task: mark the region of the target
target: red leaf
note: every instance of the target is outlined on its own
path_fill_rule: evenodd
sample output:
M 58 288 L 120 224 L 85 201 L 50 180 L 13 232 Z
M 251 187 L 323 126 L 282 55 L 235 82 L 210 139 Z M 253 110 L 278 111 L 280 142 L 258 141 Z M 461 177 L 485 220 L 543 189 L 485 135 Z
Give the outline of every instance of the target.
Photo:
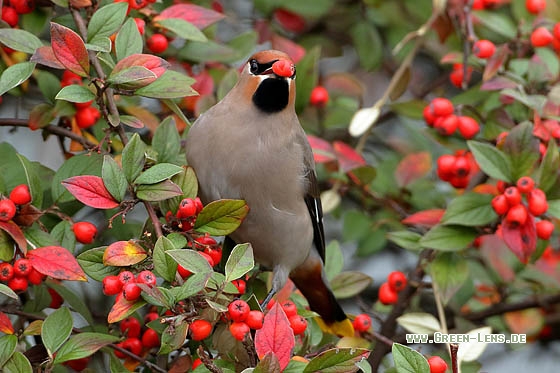
M 37 49 L 36 50 L 30 59 L 31 62 L 35 62 L 52 68 L 59 69 L 63 69 L 65 68 L 56 57 L 53 50 L 52 46 L 44 46 Z
M 507 260 L 510 258 L 516 262 L 516 260 L 511 257 L 511 251 L 504 242 L 503 238 L 496 234 L 480 236 L 480 240 L 481 244 L 479 250 L 482 255 L 492 268 L 501 278 L 505 282 L 512 282 L 515 278 L 515 271 L 511 268 L 512 261 Z
M 518 258 L 521 262 L 527 264 L 530 257 L 536 248 L 537 240 L 534 216 L 531 214 L 527 214 L 528 216 L 525 224 L 518 226 L 512 226 L 504 222 L 502 225 L 502 236 L 505 242 L 510 249 Z
M 87 281 L 86 275 L 73 255 L 65 248 L 57 246 L 48 246 L 35 249 L 28 252 L 27 257 L 30 261 L 34 269 L 43 274 L 56 279 L 74 281 Z
M 148 257 L 146 251 L 139 245 L 132 241 L 118 241 L 108 246 L 104 252 L 103 261 L 104 265 L 119 266 L 127 266 L 136 264 Z
M 62 185 L 77 199 L 86 205 L 94 208 L 109 209 L 119 206 L 119 204 L 112 196 L 106 188 L 101 177 L 90 175 L 83 176 L 75 176 L 62 181 Z
M 487 60 L 486 66 L 483 73 L 483 81 L 487 81 L 494 77 L 502 66 L 503 66 L 508 57 L 511 52 L 506 44 L 505 44 L 497 48 L 496 52 Z
M 4 313 L 0 311 L 0 332 L 1 332 L 5 334 L 14 334 L 14 328 L 11 321 L 8 316 Z
M 199 29 L 203 29 L 225 17 L 224 15 L 215 11 L 192 4 L 177 4 L 169 7 L 162 11 L 159 16 L 155 17 L 153 21 L 156 22 L 159 20 L 171 18 L 177 18 L 185 20 L 191 23 Z
M 10 235 L 24 255 L 27 251 L 27 242 L 25 237 L 19 226 L 12 221 L 4 222 L 0 221 L 0 229 L 1 229 Z
M 108 315 L 108 322 L 111 323 L 119 322 L 131 314 L 137 309 L 143 306 L 146 303 L 142 301 L 129 301 L 124 298 L 124 296 L 117 296 L 115 302 Z
M 282 371 L 289 363 L 295 343 L 295 339 L 287 317 L 277 301 L 265 316 L 263 326 L 260 330 L 257 330 L 255 337 L 255 347 L 259 358 L 262 359 L 267 353 L 272 352 L 278 358 Z
M 273 49 L 282 51 L 288 54 L 293 61 L 297 64 L 306 54 L 306 49 L 289 39 L 281 36 L 277 34 L 273 34 L 271 38 L 271 45 Z
M 366 165 L 365 159 L 351 147 L 345 143 L 340 141 L 336 141 L 333 143 L 333 147 L 338 159 L 341 170 L 345 173 L 359 167 Z
M 167 70 L 170 65 L 167 61 L 159 57 L 153 55 L 145 54 L 133 54 L 119 61 L 115 66 L 111 74 L 114 75 L 123 70 L 130 67 L 135 66 L 139 66 L 144 67 L 154 73 L 156 77 L 160 77 Z
M 409 216 L 401 221 L 403 224 L 421 226 L 428 227 L 432 227 L 438 224 L 446 211 L 443 209 L 432 209 L 430 210 L 426 210 L 418 212 Z
M 421 152 L 417 153 L 413 153 L 408 155 L 400 162 L 395 171 L 395 178 L 399 187 L 405 187 L 427 174 L 431 169 L 431 155 L 427 152 Z
M 332 146 L 328 141 L 312 135 L 308 135 L 307 138 L 313 151 L 314 159 L 316 163 L 323 163 L 332 161 L 336 159 L 336 155 Z
M 462 63 L 463 59 L 463 57 L 462 53 L 458 52 L 450 52 L 442 57 L 440 60 L 440 64 L 449 64 Z
M 50 32 L 51 32 L 52 47 L 54 54 L 60 63 L 69 70 L 81 76 L 87 76 L 89 73 L 89 57 L 83 40 L 77 33 L 62 25 L 51 22 Z

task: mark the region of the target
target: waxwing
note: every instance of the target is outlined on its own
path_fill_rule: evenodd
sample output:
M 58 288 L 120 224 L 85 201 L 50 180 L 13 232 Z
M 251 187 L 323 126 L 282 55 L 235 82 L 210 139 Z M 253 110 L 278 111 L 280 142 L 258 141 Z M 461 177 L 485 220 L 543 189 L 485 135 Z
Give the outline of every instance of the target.
M 295 84 L 296 68 L 288 55 L 280 51 L 268 50 L 254 54 L 242 70 L 239 81 L 223 99 L 197 119 L 188 133 L 186 144 L 187 161 L 194 169 L 198 178 L 201 198 L 205 204 L 218 199 L 244 199 L 249 207 L 249 214 L 231 237 L 237 243 L 251 242 L 255 259 L 260 265 L 273 271 L 272 288 L 267 299 L 282 288 L 289 277 L 309 302 L 310 308 L 321 316 L 320 324 L 328 331 L 345 336 L 353 335 L 352 325 L 331 291 L 324 272 L 325 246 L 321 207 L 312 151 L 295 112 Z

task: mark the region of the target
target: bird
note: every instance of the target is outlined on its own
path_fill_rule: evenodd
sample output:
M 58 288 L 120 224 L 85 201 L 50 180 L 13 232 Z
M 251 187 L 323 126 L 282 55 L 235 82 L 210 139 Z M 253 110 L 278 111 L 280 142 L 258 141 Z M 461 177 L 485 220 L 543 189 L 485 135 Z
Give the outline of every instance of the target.
M 265 268 L 272 270 L 272 286 L 264 304 L 291 279 L 307 300 L 311 309 L 319 315 L 318 321 L 323 330 L 342 336 L 354 336 L 352 324 L 333 294 L 325 274 L 325 241 L 322 209 L 312 150 L 295 111 L 295 89 L 296 67 L 291 58 L 284 52 L 273 50 L 259 51 L 251 56 L 243 68 L 237 83 L 222 100 L 199 116 L 189 130 L 185 144 L 187 161 L 193 168 L 198 178 L 200 198 L 205 204 L 218 199 L 243 199 L 249 207 L 249 212 L 239 227 L 230 236 L 236 244 L 249 242 L 253 249 L 255 261 Z

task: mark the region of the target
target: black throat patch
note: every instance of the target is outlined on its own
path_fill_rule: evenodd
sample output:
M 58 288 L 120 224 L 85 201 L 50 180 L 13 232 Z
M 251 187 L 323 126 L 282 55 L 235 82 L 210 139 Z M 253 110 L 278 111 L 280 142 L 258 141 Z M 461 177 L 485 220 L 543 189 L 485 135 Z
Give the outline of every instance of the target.
M 268 78 L 262 81 L 253 95 L 252 99 L 257 108 L 266 113 L 273 113 L 281 111 L 287 106 L 289 99 L 289 85 L 287 79 L 272 78 Z

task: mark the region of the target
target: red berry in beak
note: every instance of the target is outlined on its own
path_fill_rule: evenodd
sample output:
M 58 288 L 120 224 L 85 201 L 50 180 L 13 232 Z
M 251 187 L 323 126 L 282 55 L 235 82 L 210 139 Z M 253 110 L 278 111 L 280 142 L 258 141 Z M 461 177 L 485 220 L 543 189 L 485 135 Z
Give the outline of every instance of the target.
M 275 74 L 282 77 L 291 77 L 294 73 L 294 65 L 290 62 L 286 60 L 278 60 L 272 65 L 272 69 Z

